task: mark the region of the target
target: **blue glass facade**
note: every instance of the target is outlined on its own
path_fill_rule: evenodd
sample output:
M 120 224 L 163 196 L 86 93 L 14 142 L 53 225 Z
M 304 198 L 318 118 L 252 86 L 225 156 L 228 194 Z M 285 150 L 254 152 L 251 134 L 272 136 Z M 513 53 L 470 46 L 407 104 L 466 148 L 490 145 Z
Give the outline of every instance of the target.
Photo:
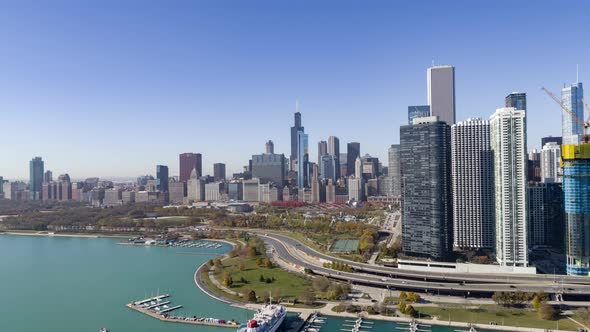
M 430 106 L 426 105 L 421 105 L 417 106 L 408 106 L 408 124 L 412 126 L 413 119 L 422 117 L 426 117 L 430 116 Z

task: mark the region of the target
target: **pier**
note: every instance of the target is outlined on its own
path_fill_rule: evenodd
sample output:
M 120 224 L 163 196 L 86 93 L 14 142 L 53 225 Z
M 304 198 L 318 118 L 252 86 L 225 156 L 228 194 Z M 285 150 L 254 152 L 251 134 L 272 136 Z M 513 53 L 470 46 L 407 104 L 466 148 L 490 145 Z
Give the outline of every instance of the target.
M 171 301 L 161 301 L 171 296 L 168 294 L 164 294 L 142 300 L 134 301 L 126 305 L 128 308 L 152 317 L 161 321 L 173 323 L 180 323 L 198 325 L 232 328 L 234 329 L 238 327 L 239 323 L 232 321 L 227 321 L 220 319 L 208 318 L 186 317 L 170 315 L 169 313 L 183 307 L 182 305 L 178 305 L 167 308 L 163 308 L 160 310 L 155 310 L 156 307 L 160 307 L 171 304 Z M 149 304 L 153 301 L 159 302 L 155 304 Z

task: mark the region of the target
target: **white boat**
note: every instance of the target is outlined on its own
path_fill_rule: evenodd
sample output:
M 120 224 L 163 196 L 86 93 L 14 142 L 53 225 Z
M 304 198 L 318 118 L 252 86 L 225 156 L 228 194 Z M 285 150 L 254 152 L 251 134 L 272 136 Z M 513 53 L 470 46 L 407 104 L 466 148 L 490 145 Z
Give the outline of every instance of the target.
M 265 305 L 254 314 L 254 317 L 245 324 L 241 325 L 237 330 L 237 332 L 273 332 L 277 331 L 280 326 L 283 322 L 287 314 L 287 311 L 285 307 L 280 305 L 269 304 Z

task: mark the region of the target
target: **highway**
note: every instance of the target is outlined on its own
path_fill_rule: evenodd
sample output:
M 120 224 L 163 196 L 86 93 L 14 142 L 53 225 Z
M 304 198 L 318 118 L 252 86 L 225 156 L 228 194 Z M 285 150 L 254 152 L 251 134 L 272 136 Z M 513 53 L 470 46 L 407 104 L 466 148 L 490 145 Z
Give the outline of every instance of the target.
M 398 270 L 397 268 L 370 265 L 337 258 L 320 253 L 292 238 L 282 235 L 258 232 L 253 232 L 260 236 L 268 245 L 272 247 L 280 258 L 286 261 L 308 269 L 314 273 L 335 279 L 366 285 L 392 289 L 401 289 L 436 294 L 463 295 L 477 296 L 481 295 L 488 296 L 497 291 L 513 292 L 517 290 L 526 291 L 537 291 L 541 290 L 551 294 L 558 293 L 568 297 L 583 298 L 590 298 L 590 278 L 546 275 L 514 275 L 500 274 L 499 275 L 435 273 Z M 343 272 L 324 267 L 318 258 L 330 261 L 337 261 L 347 264 L 355 269 L 355 273 Z

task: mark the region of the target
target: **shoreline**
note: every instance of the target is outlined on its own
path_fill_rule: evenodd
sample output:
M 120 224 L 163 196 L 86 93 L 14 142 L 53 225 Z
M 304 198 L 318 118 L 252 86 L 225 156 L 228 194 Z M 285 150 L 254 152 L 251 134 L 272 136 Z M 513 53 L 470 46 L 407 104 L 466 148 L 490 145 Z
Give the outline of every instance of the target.
M 86 233 L 54 233 L 45 231 L 33 232 L 6 231 L 4 232 L 0 232 L 0 235 L 6 235 L 29 236 L 35 236 L 58 237 L 62 237 L 83 238 L 127 238 L 127 236 L 121 235 L 109 235 Z

